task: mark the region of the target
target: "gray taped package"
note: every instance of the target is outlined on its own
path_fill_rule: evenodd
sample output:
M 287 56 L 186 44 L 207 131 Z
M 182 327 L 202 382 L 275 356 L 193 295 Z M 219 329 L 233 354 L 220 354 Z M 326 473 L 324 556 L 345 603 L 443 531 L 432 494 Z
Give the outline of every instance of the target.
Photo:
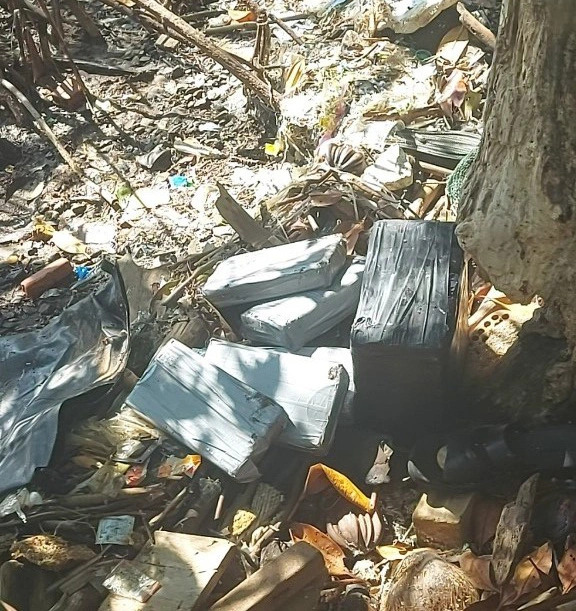
M 225 307 L 272 299 L 317 288 L 329 286 L 346 261 L 346 249 L 341 235 L 331 235 L 321 238 L 297 242 L 233 256 L 221 262 L 204 285 L 203 291 L 208 300 L 218 307 Z
M 212 364 L 192 349 L 175 340 L 169 340 L 157 353 L 125 402 L 151 420 L 154 424 L 193 451 L 198 453 L 240 482 L 253 481 L 260 476 L 256 463 L 288 422 L 283 409 L 273 401 Z
M 284 347 L 294 351 L 299 349 L 313 339 L 321 335 L 340 323 L 348 316 L 354 314 L 358 304 L 365 259 L 357 256 L 347 267 L 339 272 L 330 287 L 305 292 L 253 306 L 242 314 L 240 330 L 242 336 L 253 341 L 267 345 Z
M 209 344 L 205 358 L 218 367 L 277 402 L 287 412 L 289 423 L 279 439 L 281 444 L 324 455 L 331 445 L 338 419 L 348 391 L 349 378 L 343 366 L 339 364 L 271 349 L 246 346 L 213 339 Z

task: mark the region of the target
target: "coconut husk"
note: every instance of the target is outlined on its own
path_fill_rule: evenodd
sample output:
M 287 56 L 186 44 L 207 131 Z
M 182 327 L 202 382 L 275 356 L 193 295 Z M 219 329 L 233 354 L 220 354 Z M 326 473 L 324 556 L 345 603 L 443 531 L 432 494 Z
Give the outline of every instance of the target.
M 91 559 L 97 554 L 84 545 L 72 544 L 60 537 L 51 535 L 35 535 L 14 543 L 11 548 L 12 558 L 16 560 L 24 560 L 48 570 L 55 571 L 60 571 Z
M 432 551 L 416 551 L 408 555 L 398 566 L 393 576 L 393 583 L 387 595 L 381 603 L 380 611 L 447 611 L 462 611 L 479 599 L 478 593 L 468 576 L 458 567 L 441 558 Z

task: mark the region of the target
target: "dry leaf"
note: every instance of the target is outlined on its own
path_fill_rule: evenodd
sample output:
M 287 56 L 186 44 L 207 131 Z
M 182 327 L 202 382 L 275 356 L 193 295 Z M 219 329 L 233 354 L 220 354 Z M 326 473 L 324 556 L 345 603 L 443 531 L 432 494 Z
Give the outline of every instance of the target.
M 321 492 L 331 486 L 344 498 L 367 513 L 371 513 L 374 509 L 374 503 L 354 484 L 345 476 L 337 471 L 319 463 L 310 467 L 304 488 L 304 494 L 316 494 Z
M 354 251 L 355 247 L 360 235 L 365 231 L 365 218 L 363 220 L 353 225 L 351 229 L 347 232 L 344 235 L 347 245 L 347 255 L 351 255 Z
M 473 531 L 473 540 L 478 548 L 482 548 L 486 544 L 494 538 L 503 506 L 503 502 L 495 499 L 482 497 L 478 501 L 474 506 L 473 523 L 472 527 Z
M 86 254 L 86 245 L 78 239 L 71 233 L 68 231 L 64 230 L 62 231 L 55 231 L 52 236 L 51 240 L 61 251 L 71 254 Z
M 341 548 L 327 535 L 311 525 L 300 523 L 293 523 L 290 528 L 291 536 L 294 541 L 305 541 L 317 549 L 322 553 L 327 570 L 332 576 L 351 577 L 350 573 L 344 564 L 345 555 Z
M 53 236 L 55 232 L 54 226 L 40 220 L 36 220 L 33 227 L 31 234 L 31 238 L 36 241 L 41 241 L 45 242 L 50 240 Z
M 567 549 L 558 564 L 557 569 L 559 578 L 562 585 L 562 592 L 565 594 L 573 589 L 576 585 L 576 544 Z
M 339 203 L 342 199 L 342 192 L 335 190 L 330 190 L 326 192 L 316 192 L 310 194 L 310 202 L 311 206 L 316 207 L 328 207 Z
M 242 22 L 248 22 L 256 20 L 256 16 L 252 11 L 248 10 L 240 10 L 228 9 L 228 15 L 233 21 L 241 23 Z
M 497 592 L 497 587 L 493 584 L 490 573 L 491 569 L 491 556 L 476 556 L 472 551 L 467 550 L 460 556 L 459 561 L 460 566 L 471 580 L 478 590 Z
M 451 116 L 463 103 L 468 90 L 464 77 L 464 73 L 460 70 L 453 70 L 444 86 L 440 95 L 437 100 L 440 107 L 447 116 Z
M 385 560 L 389 562 L 393 562 L 404 559 L 408 553 L 413 551 L 417 551 L 407 545 L 400 542 L 396 542 L 395 544 L 389 545 L 378 546 L 375 548 L 379 555 Z
M 455 65 L 459 60 L 467 48 L 469 41 L 469 36 L 468 32 L 464 26 L 458 25 L 450 30 L 441 40 L 436 55 L 450 64 Z
M 540 586 L 542 582 L 542 575 L 548 575 L 551 571 L 553 560 L 553 551 L 550 543 L 545 543 L 532 553 L 523 558 L 516 567 L 510 583 L 505 586 L 502 592 L 501 599 L 501 605 L 509 605 L 515 602 L 525 595 L 531 592 Z
M 301 82 L 305 73 L 305 69 L 306 67 L 305 63 L 304 58 L 298 57 L 291 65 L 288 69 L 286 74 L 285 81 L 285 94 L 289 94 L 295 90 Z

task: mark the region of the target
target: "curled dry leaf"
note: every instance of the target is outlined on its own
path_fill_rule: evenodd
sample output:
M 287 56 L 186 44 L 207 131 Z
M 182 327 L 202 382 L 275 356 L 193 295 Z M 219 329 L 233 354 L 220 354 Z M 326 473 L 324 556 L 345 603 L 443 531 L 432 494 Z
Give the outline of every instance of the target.
M 452 71 L 440 95 L 437 100 L 438 103 L 443 112 L 448 116 L 452 116 L 455 110 L 459 108 L 463 103 L 467 94 L 468 88 L 464 79 L 464 73 L 460 70 L 457 69 Z
M 306 66 L 304 58 L 300 56 L 297 56 L 288 69 L 285 78 L 285 96 L 297 89 L 299 85 L 302 81 L 305 74 Z
M 368 513 L 372 513 L 374 509 L 374 502 L 369 499 L 361 490 L 346 477 L 337 471 L 319 463 L 310 467 L 304 488 L 303 495 L 319 493 L 331 486 L 343 497 L 351 503 Z
M 515 568 L 512 578 L 502 591 L 501 600 L 502 605 L 509 605 L 517 601 L 525 595 L 533 591 L 542 584 L 542 577 L 546 576 L 550 573 L 553 562 L 553 552 L 551 543 L 545 543 L 535 551 L 523 558 Z
M 471 550 L 467 550 L 459 557 L 459 563 L 461 568 L 468 576 L 476 588 L 480 590 L 496 592 L 497 588 L 493 583 L 491 576 L 491 556 L 476 556 Z
M 564 594 L 572 590 L 576 585 L 576 544 L 567 549 L 558 564 L 557 569 L 559 578 L 562 585 L 562 590 Z
M 292 523 L 290 530 L 293 541 L 305 541 L 317 549 L 322 553 L 326 567 L 330 575 L 341 577 L 350 577 L 352 576 L 344 564 L 345 555 L 341 548 L 327 535 L 311 525 L 300 523 Z
M 353 253 L 357 243 L 360 236 L 365 230 L 365 218 L 359 222 L 354 224 L 344 235 L 347 245 L 347 255 L 351 255 Z
M 256 17 L 254 13 L 250 10 L 242 10 L 228 9 L 228 15 L 233 21 L 241 23 L 242 22 L 246 22 L 255 21 Z

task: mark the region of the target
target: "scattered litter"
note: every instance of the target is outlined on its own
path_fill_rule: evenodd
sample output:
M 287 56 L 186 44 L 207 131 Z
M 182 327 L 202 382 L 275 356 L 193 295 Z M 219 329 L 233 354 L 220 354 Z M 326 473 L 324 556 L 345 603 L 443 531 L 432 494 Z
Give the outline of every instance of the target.
M 135 520 L 133 516 L 125 515 L 127 516 L 112 516 L 103 519 L 99 522 L 95 540 L 96 544 L 109 545 L 107 544 L 120 545 L 130 545 L 132 542 L 132 533 L 134 528 Z
M 169 176 L 168 180 L 171 188 L 179 188 L 188 187 L 192 185 L 192 184 L 186 176 L 182 175 Z

